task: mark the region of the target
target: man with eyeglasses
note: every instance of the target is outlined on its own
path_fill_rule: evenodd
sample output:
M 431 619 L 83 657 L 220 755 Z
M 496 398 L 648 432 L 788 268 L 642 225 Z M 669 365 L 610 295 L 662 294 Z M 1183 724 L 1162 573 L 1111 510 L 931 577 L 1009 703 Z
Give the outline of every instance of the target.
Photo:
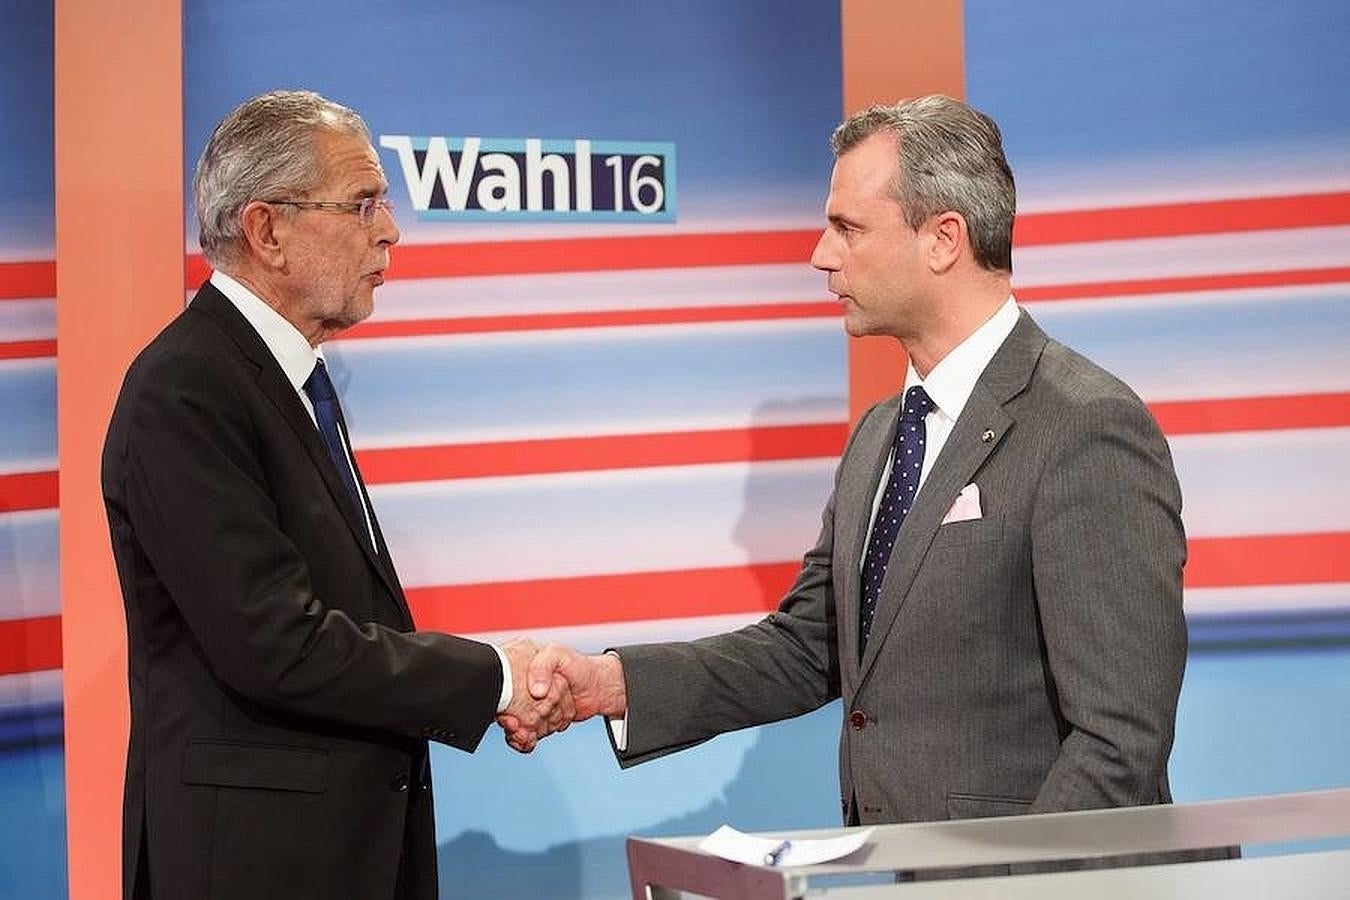
M 542 702 L 532 700 L 522 678 L 535 646 L 520 640 L 499 647 L 415 628 L 354 455 L 322 353 L 323 342 L 368 317 L 399 234 L 386 196 L 387 182 L 359 115 L 312 92 L 277 91 L 246 100 L 217 126 L 197 166 L 194 190 L 202 251 L 215 270 L 185 310 L 141 353 L 128 372 L 110 424 L 103 460 L 103 489 L 128 623 L 132 719 L 124 804 L 124 896 L 138 898 L 250 898 L 396 900 L 437 896 L 428 738 L 472 752 L 498 713 L 519 714 L 544 733 L 564 726 L 572 714 L 561 684 Z

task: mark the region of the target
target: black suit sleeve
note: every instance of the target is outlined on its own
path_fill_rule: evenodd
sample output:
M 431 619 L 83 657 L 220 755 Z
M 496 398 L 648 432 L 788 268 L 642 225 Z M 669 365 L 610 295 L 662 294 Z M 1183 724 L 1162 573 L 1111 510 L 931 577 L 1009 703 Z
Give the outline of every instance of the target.
M 169 593 L 211 669 L 229 688 L 246 698 L 282 712 L 410 736 L 429 737 L 472 751 L 493 719 L 501 687 L 501 667 L 495 650 L 486 644 L 434 632 L 408 633 L 349 614 L 346 599 L 316 594 L 310 569 L 326 561 L 305 558 L 285 531 L 268 480 L 285 475 L 269 462 L 277 436 L 262 432 L 257 409 L 237 400 L 249 376 L 235 374 L 207 359 L 181 356 L 144 372 L 125 412 L 130 418 L 122 445 L 125 515 L 150 567 Z

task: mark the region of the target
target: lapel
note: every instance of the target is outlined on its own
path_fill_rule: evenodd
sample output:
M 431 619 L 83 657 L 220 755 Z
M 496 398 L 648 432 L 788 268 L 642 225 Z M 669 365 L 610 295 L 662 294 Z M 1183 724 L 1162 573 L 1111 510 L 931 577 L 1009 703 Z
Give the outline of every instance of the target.
M 1002 407 L 1026 388 L 1048 338 L 1023 310 L 1013 330 L 983 372 L 900 529 L 899 535 L 889 560 L 867 646 L 861 662 L 859 685 L 870 673 L 893 626 L 943 518 L 959 493 L 996 449 L 1015 421 Z M 855 643 L 843 650 L 856 659 L 857 622 L 852 623 Z M 889 429 L 892 434 L 899 414 L 896 402 Z M 853 559 L 861 559 L 861 543 Z
M 408 609 L 385 551 L 382 557 L 372 544 L 364 520 L 353 507 L 348 493 L 332 463 L 323 440 L 295 390 L 262 339 L 229 299 L 207 281 L 190 303 L 190 307 L 211 317 L 232 339 L 246 359 L 254 365 L 260 390 L 279 412 L 322 477 L 333 502 L 340 511 L 345 522 L 402 613 L 407 617 Z M 380 534 L 371 506 L 372 526 Z
M 860 641 L 859 626 L 861 595 L 859 561 L 863 559 L 872 507 L 883 476 L 899 416 L 901 397 L 897 395 L 879 404 L 859 424 L 850 455 L 856 456 L 859 464 L 842 467 L 835 499 L 837 530 L 845 552 L 836 590 L 837 622 L 842 649 L 840 662 L 845 675 L 845 685 L 855 679 L 859 664 L 858 646 Z

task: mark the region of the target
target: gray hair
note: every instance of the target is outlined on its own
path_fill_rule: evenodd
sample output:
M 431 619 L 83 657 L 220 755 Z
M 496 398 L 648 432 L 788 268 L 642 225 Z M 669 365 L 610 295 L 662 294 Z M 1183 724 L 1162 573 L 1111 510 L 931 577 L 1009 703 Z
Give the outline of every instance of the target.
M 985 269 L 1011 272 L 1012 231 L 1016 204 L 1014 179 L 1003 150 L 999 128 L 989 116 L 949 96 L 932 95 L 899 102 L 895 106 L 876 105 L 850 116 L 833 133 L 830 146 L 838 157 L 873 135 L 884 130 L 895 136 L 900 165 L 892 191 L 909 226 L 916 229 L 933 215 L 943 212 L 958 212 L 966 219 L 975 261 Z
M 369 139 L 369 131 L 359 114 L 312 91 L 273 91 L 253 97 L 236 107 L 215 128 L 197 164 L 192 187 L 202 253 L 212 265 L 232 259 L 242 243 L 241 212 L 249 202 L 259 199 L 278 199 L 305 194 L 317 187 L 322 176 L 316 156 L 316 137 L 322 130 L 355 134 Z

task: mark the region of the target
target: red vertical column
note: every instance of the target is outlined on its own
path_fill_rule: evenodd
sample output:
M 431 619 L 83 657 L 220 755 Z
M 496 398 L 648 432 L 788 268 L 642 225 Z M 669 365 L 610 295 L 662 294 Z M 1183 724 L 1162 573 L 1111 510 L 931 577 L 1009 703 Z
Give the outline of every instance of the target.
M 843 103 L 845 116 L 875 103 L 892 103 L 903 98 L 935 93 L 964 98 L 963 14 L 960 0 L 924 2 L 917 0 L 841 0 L 842 29 Z M 849 340 L 849 373 L 850 421 L 855 423 L 864 411 L 875 402 L 898 391 L 903 385 L 905 357 L 897 342 L 888 338 L 869 337 Z
M 106 426 L 121 378 L 133 356 L 183 304 L 182 13 L 180 0 L 138 0 L 134 3 L 90 3 L 85 0 L 55 0 L 55 188 L 57 280 L 59 497 L 69 879 L 71 900 L 120 897 L 120 815 L 127 722 L 125 629 L 99 485 L 100 452 Z

